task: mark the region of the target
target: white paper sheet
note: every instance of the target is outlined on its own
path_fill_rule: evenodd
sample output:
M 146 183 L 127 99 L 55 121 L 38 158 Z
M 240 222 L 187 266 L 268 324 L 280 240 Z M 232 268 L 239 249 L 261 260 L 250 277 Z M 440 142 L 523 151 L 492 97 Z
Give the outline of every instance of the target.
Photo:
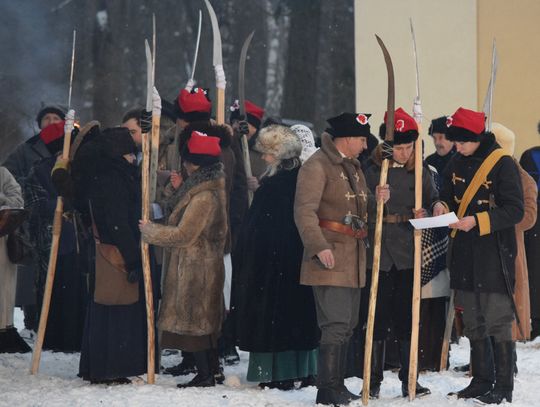
M 424 229 L 442 227 L 446 227 L 450 224 L 458 222 L 458 219 L 454 212 L 451 212 L 446 214 L 434 217 L 430 217 L 418 219 L 410 219 L 409 221 L 415 229 Z

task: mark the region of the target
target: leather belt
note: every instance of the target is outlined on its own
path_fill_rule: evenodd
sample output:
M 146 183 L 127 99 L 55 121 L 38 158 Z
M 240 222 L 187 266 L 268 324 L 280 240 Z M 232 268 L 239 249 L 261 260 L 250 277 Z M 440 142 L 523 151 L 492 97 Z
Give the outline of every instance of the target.
M 353 230 L 350 225 L 345 225 L 341 223 L 329 220 L 319 219 L 319 227 L 335 232 L 347 235 L 353 237 L 357 239 L 365 239 L 367 236 L 367 229 Z
M 388 223 L 403 223 L 408 222 L 411 218 L 412 220 L 412 216 L 408 215 L 398 214 L 389 214 L 385 216 L 384 215 L 383 222 Z

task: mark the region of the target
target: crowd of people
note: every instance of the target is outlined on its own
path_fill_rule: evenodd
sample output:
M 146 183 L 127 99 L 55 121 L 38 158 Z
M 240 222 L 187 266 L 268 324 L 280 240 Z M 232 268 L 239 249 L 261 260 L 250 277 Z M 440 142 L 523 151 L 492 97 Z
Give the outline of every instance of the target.
M 7 242 L 15 232 L 0 238 L 0 352 L 27 352 L 31 350 L 13 326 L 14 305 L 23 308 L 26 340 L 37 331 L 51 249 L 54 212 L 58 196 L 63 198 L 64 208 L 51 303 L 43 347 L 53 351 L 80 352 L 79 377 L 94 384 L 126 383 L 147 371 L 147 317 L 140 241 L 150 244 L 150 271 L 153 288 L 157 355 L 168 349 L 182 350 L 182 363 L 164 370 L 157 356 L 155 371 L 176 376 L 197 374 L 178 388 L 215 386 L 225 380 L 223 365 L 239 363 L 237 348 L 250 353 L 246 380 L 282 390 L 316 385 L 316 403 L 342 406 L 360 397 L 346 388 L 345 377 L 362 376 L 363 351 L 374 250 L 377 203 L 383 201 L 384 208 L 369 397 L 379 398 L 385 367 L 398 367 L 403 397 L 408 396 L 411 341 L 414 261 L 413 219 L 455 212 L 459 220 L 448 227 L 422 231 L 422 291 L 418 369 L 438 371 L 450 295 L 455 296 L 457 336 L 464 335 L 471 341 L 471 383 L 454 396 L 489 403 L 511 402 L 517 363 L 514 342 L 540 336 L 537 198 L 540 147 L 526 151 L 519 162 L 514 158 L 514 133 L 496 122 L 488 131 L 484 113 L 461 108 L 451 115 L 432 119 L 429 129 L 436 151 L 423 161 L 421 210 L 415 206 L 415 143 L 419 135 L 418 120 L 399 107 L 393 114 L 393 143 L 382 143 L 372 134 L 369 113 L 342 113 L 327 120 L 328 127 L 319 138 L 304 124 L 285 126 L 279 118 L 264 118 L 264 109 L 246 100 L 244 116 L 235 101 L 227 124 L 218 124 L 211 118 L 212 104 L 205 89 L 189 85 L 170 104 L 154 92 L 154 115 L 161 115 L 159 152 L 150 220 L 142 220 L 142 143 L 150 131 L 149 112 L 137 108 L 126 113 L 120 126 L 104 129 L 94 120 L 73 131 L 68 161 L 60 156 L 64 143 L 65 111 L 53 105 L 40 110 L 37 117 L 39 133 L 16 148 L 0 168 L 0 206 L 6 209 L 24 208 L 29 214 L 17 230 L 17 237 L 32 249 L 16 260 L 9 259 Z M 427 396 L 431 390 L 416 382 L 416 397 Z M 382 163 L 389 163 L 386 183 L 380 184 Z M 382 140 L 387 129 L 383 123 L 379 135 Z

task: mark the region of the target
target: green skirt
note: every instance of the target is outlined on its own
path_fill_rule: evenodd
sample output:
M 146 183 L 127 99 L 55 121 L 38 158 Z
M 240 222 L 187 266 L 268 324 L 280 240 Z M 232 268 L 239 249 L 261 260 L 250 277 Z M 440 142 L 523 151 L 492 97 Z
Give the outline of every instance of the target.
M 267 383 L 265 382 L 280 381 L 290 379 L 298 379 L 317 374 L 317 349 L 309 351 L 288 351 L 272 353 L 261 353 L 251 352 L 249 355 L 249 363 L 247 377 L 247 381 Z

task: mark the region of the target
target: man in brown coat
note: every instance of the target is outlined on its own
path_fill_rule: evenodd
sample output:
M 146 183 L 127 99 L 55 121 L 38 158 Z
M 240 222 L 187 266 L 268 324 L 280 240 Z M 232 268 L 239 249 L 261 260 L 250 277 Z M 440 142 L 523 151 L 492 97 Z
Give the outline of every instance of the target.
M 313 286 L 318 323 L 322 333 L 318 359 L 317 403 L 328 404 L 347 404 L 358 397 L 348 391 L 344 384 L 344 376 L 349 338 L 358 321 L 361 289 L 365 284 L 366 256 L 366 245 L 368 206 L 374 207 L 375 202 L 366 184 L 357 156 L 365 149 L 370 130 L 367 114 L 344 113 L 327 121 L 331 127 L 322 136 L 322 148 L 312 155 L 303 165 L 299 172 L 295 202 L 295 221 L 304 245 L 304 254 L 300 280 L 301 284 Z M 386 186 L 377 190 L 378 199 L 388 200 L 390 194 Z

